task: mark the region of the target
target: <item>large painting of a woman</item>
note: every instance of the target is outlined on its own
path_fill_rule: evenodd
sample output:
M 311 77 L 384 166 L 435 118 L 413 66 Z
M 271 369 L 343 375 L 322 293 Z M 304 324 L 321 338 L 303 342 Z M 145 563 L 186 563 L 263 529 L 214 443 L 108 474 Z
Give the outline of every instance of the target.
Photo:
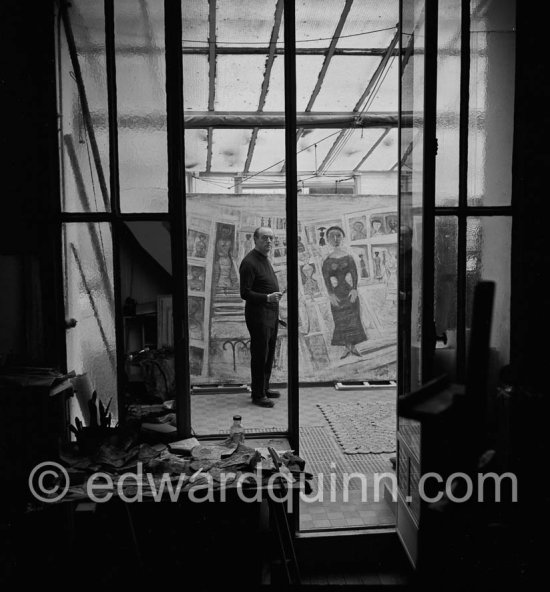
M 331 250 L 323 262 L 322 267 L 322 273 L 328 294 L 334 323 L 334 331 L 331 344 L 344 346 L 346 351 L 340 356 L 342 360 L 350 355 L 361 356 L 355 344 L 365 341 L 367 337 L 361 321 L 360 302 L 357 289 L 358 281 L 358 272 L 356 264 L 353 258 L 342 246 L 345 235 L 344 231 L 338 226 L 332 226 L 326 230 L 326 237 Z

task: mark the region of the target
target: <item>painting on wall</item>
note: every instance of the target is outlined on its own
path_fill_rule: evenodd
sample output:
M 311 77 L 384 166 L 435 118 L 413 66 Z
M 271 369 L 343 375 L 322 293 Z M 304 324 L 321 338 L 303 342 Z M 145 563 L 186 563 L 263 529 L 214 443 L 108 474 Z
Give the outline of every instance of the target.
M 372 215 L 370 218 L 370 238 L 386 234 L 386 229 L 383 215 Z
M 369 245 L 355 245 L 351 247 L 351 248 L 358 261 L 358 267 L 359 283 L 363 284 L 367 282 L 370 277 L 369 266 L 369 255 L 368 257 Z
M 203 358 L 204 352 L 202 348 L 191 346 L 190 345 L 189 352 L 190 374 L 193 376 L 199 376 L 202 374 L 203 364 Z
M 209 235 L 196 229 L 189 228 L 187 238 L 187 251 L 190 256 L 200 259 L 205 259 L 208 251 Z
M 364 214 L 363 216 L 353 217 L 349 217 L 350 236 L 350 240 L 354 241 L 367 239 L 367 228 L 366 217 Z
M 392 212 L 394 213 L 385 214 L 384 219 L 385 217 L 385 226 L 387 230 L 387 234 L 397 234 L 398 230 L 398 216 L 396 212 Z
M 385 253 L 386 249 L 384 245 L 371 245 L 371 256 L 373 271 L 373 277 L 376 281 L 381 282 L 383 281 L 385 274 Z
M 188 321 L 189 335 L 190 339 L 200 340 L 204 340 L 204 319 L 205 301 L 203 297 L 189 296 L 188 299 Z
M 300 266 L 301 280 L 304 293 L 306 296 L 315 297 L 321 295 L 321 289 L 319 283 L 319 279 L 315 263 L 306 263 Z
M 204 292 L 205 288 L 206 273 L 204 267 L 196 265 L 188 265 L 188 290 L 195 292 Z
M 235 226 L 230 224 L 216 223 L 215 251 L 213 265 L 212 284 L 215 295 L 225 295 L 234 293 L 238 293 L 239 285 L 237 266 L 234 257 L 235 235 Z

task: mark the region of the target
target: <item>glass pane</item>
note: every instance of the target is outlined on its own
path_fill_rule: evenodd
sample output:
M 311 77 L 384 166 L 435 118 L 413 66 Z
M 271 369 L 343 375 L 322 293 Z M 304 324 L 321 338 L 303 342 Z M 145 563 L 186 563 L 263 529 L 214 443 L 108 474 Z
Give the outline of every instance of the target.
M 348 112 L 352 111 L 360 99 L 380 62 L 380 58 L 368 56 L 334 56 L 331 61 L 318 96 L 313 107 L 313 111 L 325 111 Z M 354 75 L 350 76 L 351 71 Z
M 475 285 L 481 280 L 491 280 L 496 282 L 490 346 L 490 359 L 489 378 L 490 384 L 495 384 L 496 375 L 501 368 L 509 362 L 510 334 L 511 253 L 510 249 L 512 221 L 510 217 L 473 217 L 468 219 L 467 228 L 466 293 L 466 340 L 468 345 L 471 322 L 473 298 Z
M 91 2 L 77 0 L 68 5 L 67 9 L 71 31 L 74 38 L 76 56 L 72 60 L 65 28 L 62 24 L 59 39 L 59 71 L 58 82 L 60 121 L 61 168 L 62 174 L 61 209 L 67 212 L 104 212 L 110 210 L 109 183 L 109 158 L 104 14 L 102 2 Z
M 458 234 L 458 218 L 451 216 L 444 216 L 435 218 L 434 305 L 434 314 L 436 335 L 441 339 L 437 341 L 434 362 L 434 377 L 446 372 L 453 379 L 456 371 L 457 298 L 457 272 Z
M 374 92 L 369 98 L 369 110 L 374 112 L 378 111 L 383 112 L 394 111 L 396 108 L 398 93 L 399 61 L 394 54 L 389 60 L 388 68 L 385 71 L 379 85 Z M 392 31 L 392 39 L 395 34 Z
M 219 172 L 239 173 L 244 170 L 247 154 L 252 132 L 251 130 L 231 129 L 218 129 L 213 131 L 212 140 L 212 170 Z
M 197 388 L 191 401 L 193 430 L 198 434 L 213 434 L 226 433 L 233 413 L 240 413 L 243 417 L 243 423 L 248 431 L 287 431 L 287 405 L 284 387 L 287 381 L 287 345 L 285 328 L 279 328 L 271 377 L 271 385 L 284 392 L 273 409 L 266 410 L 250 404 L 251 393 L 246 388 L 251 382 L 250 353 L 250 336 L 245 321 L 244 310 L 245 304 L 240 295 L 239 267 L 243 259 L 254 247 L 253 233 L 257 227 L 268 226 L 272 228 L 275 238 L 269 258 L 282 291 L 286 285 L 286 231 L 285 194 L 187 194 L 187 234 L 189 309 L 189 334 L 191 369 L 191 384 L 196 385 L 233 385 L 235 391 L 216 395 L 202 395 Z M 286 319 L 286 298 L 280 302 L 279 318 Z M 223 396 L 224 413 L 215 413 Z
M 130 0 L 114 2 L 115 16 L 115 42 L 117 81 L 120 201 L 122 212 L 164 212 L 168 211 L 167 174 L 166 95 L 165 90 L 164 25 L 163 3 L 147 0 L 137 3 Z
M 223 45 L 227 43 L 233 44 L 238 43 L 243 45 L 252 44 L 262 46 L 267 46 L 270 39 L 277 0 L 263 0 L 259 2 L 255 0 L 241 0 L 237 3 L 233 0 L 216 0 L 216 32 L 217 42 Z M 280 34 L 279 39 L 283 40 Z
M 391 471 L 390 457 L 395 453 L 395 423 L 397 362 L 397 181 L 395 171 L 384 191 L 369 173 L 379 167 L 389 170 L 398 160 L 397 134 L 383 128 L 332 128 L 320 126 L 316 128 L 299 129 L 297 151 L 299 199 L 298 204 L 298 342 L 300 450 L 314 476 L 312 486 L 318 497 L 317 501 L 302 501 L 300 507 L 300 529 L 392 526 L 396 521 L 386 499 L 373 500 L 375 472 Z M 397 73 L 388 64 L 372 84 L 373 92 L 360 101 L 381 61 L 381 56 L 336 55 L 331 59 L 317 97 L 312 93 L 318 81 L 298 73 L 296 95 L 314 111 L 330 115 L 344 111 L 369 111 L 385 77 L 395 77 L 394 93 L 381 110 L 395 112 L 397 108 Z M 303 45 L 328 47 L 346 4 L 352 7 L 343 28 L 353 34 L 379 28 L 380 13 L 370 14 L 364 3 L 323 2 L 296 3 L 297 38 L 328 38 Z M 388 2 L 384 10 L 386 14 L 393 13 L 388 45 L 395 33 L 395 24 L 398 20 L 398 2 Z M 351 37 L 353 47 L 378 47 L 369 35 Z M 329 490 L 328 476 L 335 473 L 335 486 Z M 298 68 L 305 63 L 310 56 L 298 56 Z M 346 483 L 350 473 L 361 476 L 350 483 Z M 351 21 L 351 13 L 363 20 L 359 23 Z M 322 61 L 318 60 L 316 72 L 320 72 Z M 377 466 L 368 461 L 377 457 Z M 342 38 L 338 44 L 351 41 Z
M 368 2 L 354 2 L 351 8 L 338 43 L 338 48 L 386 48 L 396 32 L 396 25 L 399 19 L 398 13 L 398 3 L 394 1 L 380 0 L 368 0 Z
M 345 0 L 333 0 L 321 3 L 309 0 L 296 1 L 295 17 L 296 29 L 295 35 L 297 48 L 327 48 L 339 18 L 343 10 L 345 4 Z
M 237 57 L 233 55 L 221 55 L 216 57 L 216 84 L 215 109 L 219 111 L 257 111 L 259 99 L 265 69 L 266 55 L 242 55 Z
M 108 223 L 71 223 L 63 225 L 63 237 L 65 308 L 66 317 L 76 319 L 76 326 L 66 332 L 67 364 L 68 370 L 73 370 L 79 375 L 85 375 L 81 382 L 83 386 L 72 400 L 72 413 L 85 421 L 85 425 L 89 425 L 89 419 L 87 402 L 93 390 L 97 391 L 98 398 L 106 405 L 111 402 L 110 410 L 116 423 L 118 417 L 113 279 L 113 258 L 111 229 Z
M 319 73 L 321 69 L 324 60 L 324 56 L 310 55 L 298 55 L 296 58 L 296 71 L 297 85 L 296 92 L 297 112 L 301 112 L 305 111 L 313 91 L 318 80 Z M 281 75 L 281 85 L 278 92 L 274 87 L 274 91 L 284 97 L 284 88 L 282 85 L 283 81 Z M 268 95 L 267 105 L 271 108 L 271 97 Z M 275 107 L 273 110 L 277 110 Z
M 505 206 L 511 204 L 515 71 L 515 0 L 507 0 L 486 7 L 484 2 L 473 0 L 471 4 L 470 77 L 468 158 L 468 205 Z
M 458 206 L 460 105 L 461 23 L 461 3 L 451 0 L 440 0 L 439 5 L 437 80 L 437 98 L 436 133 L 438 144 L 436 163 L 436 206 Z
M 172 274 L 170 233 L 169 224 L 158 221 L 132 221 L 122 225 L 119 240 L 121 303 L 123 314 L 126 392 L 135 399 L 147 403 L 158 403 L 175 398 L 172 304 Z M 175 430 L 175 415 L 170 423 Z

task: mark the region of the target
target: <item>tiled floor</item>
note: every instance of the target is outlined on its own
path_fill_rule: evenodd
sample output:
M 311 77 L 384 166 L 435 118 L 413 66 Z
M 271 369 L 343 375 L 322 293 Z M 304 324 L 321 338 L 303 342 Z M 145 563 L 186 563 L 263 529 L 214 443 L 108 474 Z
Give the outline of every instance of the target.
M 311 530 L 394 526 L 393 510 L 384 499 L 381 487 L 379 500 L 375 500 L 374 474 L 393 473 L 389 453 L 377 454 L 345 454 L 337 441 L 329 424 L 317 405 L 342 399 L 353 401 L 373 396 L 378 400 L 395 400 L 395 389 L 372 388 L 363 390 L 343 391 L 325 387 L 300 387 L 300 454 L 306 461 L 306 470 L 314 475 L 312 494 L 302 497 L 300 504 L 300 529 L 304 531 Z M 243 419 L 243 425 L 248 433 L 285 432 L 288 424 L 287 395 L 285 390 L 279 388 L 282 394 L 273 408 L 261 408 L 250 404 L 250 393 L 238 393 L 202 394 L 191 396 L 192 422 L 196 435 L 209 435 L 227 434 L 234 414 L 240 414 Z M 347 472 L 350 480 L 345 488 L 344 476 Z

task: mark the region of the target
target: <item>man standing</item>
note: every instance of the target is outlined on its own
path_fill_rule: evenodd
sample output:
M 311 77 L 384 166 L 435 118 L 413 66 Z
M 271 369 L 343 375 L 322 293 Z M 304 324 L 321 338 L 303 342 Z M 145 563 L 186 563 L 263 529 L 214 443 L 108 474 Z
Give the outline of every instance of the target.
M 273 407 L 274 403 L 271 399 L 280 397 L 280 393 L 269 389 L 269 384 L 274 357 L 278 327 L 279 302 L 282 296 L 276 275 L 268 258 L 273 246 L 274 236 L 272 229 L 268 227 L 260 227 L 255 230 L 253 237 L 255 246 L 243 259 L 239 268 L 240 276 L 240 290 L 241 298 L 246 301 L 245 308 L 245 318 L 250 337 L 252 403 L 264 407 Z

